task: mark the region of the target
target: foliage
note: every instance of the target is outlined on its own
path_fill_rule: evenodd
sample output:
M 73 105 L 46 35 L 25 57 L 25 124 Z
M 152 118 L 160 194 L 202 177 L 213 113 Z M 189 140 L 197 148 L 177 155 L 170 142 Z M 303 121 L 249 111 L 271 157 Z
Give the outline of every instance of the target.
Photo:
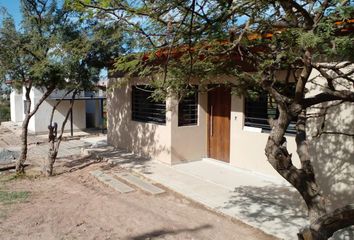
M 10 105 L 9 101 L 3 100 L 1 100 L 0 103 L 0 122 L 5 121 L 9 121 L 10 119 Z
M 74 4 L 77 9 L 87 13 L 86 17 L 96 19 L 105 16 L 105 20 L 124 22 L 126 30 L 133 36 L 139 39 L 134 47 L 135 51 L 146 53 L 123 56 L 117 59 L 115 65 L 115 71 L 126 73 L 130 76 L 144 76 L 153 80 L 152 84 L 159 88 L 159 92 L 166 93 L 166 90 L 181 91 L 190 84 L 191 79 L 198 79 L 199 84 L 207 84 L 213 77 L 221 74 L 233 76 L 240 81 L 229 83 L 237 93 L 247 93 L 250 86 L 261 83 L 260 73 L 269 68 L 285 69 L 301 67 L 300 57 L 304 49 L 311 48 L 315 59 L 332 58 L 339 60 L 349 60 L 353 58 L 352 51 L 353 46 L 352 36 L 342 36 L 337 33 L 345 26 L 333 24 L 337 21 L 344 21 L 352 16 L 354 6 L 335 2 L 327 6 L 324 16 L 320 18 L 313 29 L 305 27 L 311 21 L 297 12 L 291 15 L 286 13 L 280 9 L 290 10 L 287 4 L 282 1 L 210 1 L 101 1 L 92 1 L 68 0 L 67 4 Z M 314 14 L 322 8 L 320 2 L 311 5 L 304 1 L 297 1 L 298 5 Z M 254 74 L 244 74 L 244 68 L 251 69 Z M 262 33 L 271 33 L 272 37 L 262 38 Z M 254 50 L 262 46 L 262 51 Z M 241 55 L 242 59 L 236 59 L 237 55 Z M 149 77 L 154 74 L 153 78 Z
M 327 239 L 338 229 L 353 223 L 354 216 L 348 210 L 346 216 L 327 213 L 324 198 L 317 184 L 307 144 L 306 127 L 306 110 L 319 104 L 340 100 L 344 102 L 354 102 L 353 85 L 353 22 L 354 6 L 351 0 L 321 1 L 291 0 L 242 0 L 238 1 L 198 0 L 181 1 L 145 0 L 96 1 L 92 0 L 67 0 L 67 3 L 74 4 L 77 9 L 86 13 L 86 17 L 93 19 L 104 17 L 112 22 L 123 23 L 130 35 L 138 39 L 134 47 L 134 55 L 121 56 L 116 61 L 114 70 L 120 73 L 124 72 L 126 78 L 141 77 L 156 88 L 154 98 L 164 98 L 169 94 L 184 94 L 194 84 L 198 84 L 201 90 L 208 90 L 209 83 L 228 84 L 235 93 L 257 97 L 258 92 L 267 91 L 278 105 L 279 117 L 270 121 L 272 129 L 265 150 L 268 161 L 276 171 L 298 190 L 308 207 L 310 221 L 314 225 L 301 232 L 298 236 L 310 235 L 314 239 Z M 285 131 L 293 118 L 297 119 L 296 129 L 297 152 L 302 166 L 297 167 L 292 164 L 292 155 L 287 151 Z M 326 83 L 315 96 L 306 96 L 306 87 L 313 69 L 319 71 Z M 317 231 L 318 226 L 323 227 L 326 231 Z M 346 211 L 345 207 L 337 212 Z
M 16 28 L 13 18 L 4 12 L 3 20 L 0 26 L 0 83 L 9 80 L 14 88 L 24 89 L 24 95 L 28 105 L 22 125 L 22 148 L 21 155 L 16 164 L 16 172 L 24 172 L 24 162 L 27 157 L 27 137 L 29 120 L 36 112 L 41 104 L 55 89 L 78 90 L 93 90 L 99 78 L 99 72 L 106 64 L 96 64 L 113 56 L 111 51 L 116 51 L 118 47 L 110 47 L 97 40 L 101 38 L 90 31 L 80 19 L 80 15 L 72 11 L 64 5 L 58 6 L 56 0 L 21 0 L 21 9 L 23 17 L 20 28 Z M 32 100 L 30 94 L 32 87 L 43 89 L 43 96 L 32 106 Z M 112 38 L 116 35 L 114 30 L 109 36 L 110 46 L 116 46 L 118 38 Z M 102 24 L 99 32 L 104 33 L 108 31 Z

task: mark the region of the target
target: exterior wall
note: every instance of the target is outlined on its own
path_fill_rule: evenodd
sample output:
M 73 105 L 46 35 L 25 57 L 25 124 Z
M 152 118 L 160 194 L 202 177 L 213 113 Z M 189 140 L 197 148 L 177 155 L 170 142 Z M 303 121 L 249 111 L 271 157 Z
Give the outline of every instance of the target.
M 172 114 L 172 159 L 171 163 L 175 164 L 188 161 L 194 161 L 199 160 L 207 156 L 207 93 L 198 93 L 198 124 L 190 126 L 178 126 L 178 104 L 176 100 L 174 102 Z
M 23 114 L 24 113 L 23 104 L 22 93 L 20 93 L 16 90 L 15 90 L 11 92 L 10 97 L 10 103 L 11 121 L 14 122 L 22 122 L 24 117 Z
M 35 115 L 31 119 L 29 125 L 29 131 L 36 133 L 43 133 L 48 131 L 48 127 L 50 119 L 50 115 L 53 107 L 57 101 L 48 99 L 42 103 Z M 73 129 L 75 130 L 84 129 L 86 126 L 85 105 L 85 101 L 78 100 L 74 102 L 73 113 Z M 65 117 L 67 110 L 69 107 L 69 101 L 62 101 L 58 107 L 54 115 L 54 122 L 58 122 L 58 127 L 59 129 Z M 38 102 L 42 95 L 41 91 L 37 89 L 32 89 L 30 96 L 32 100 L 32 104 L 31 108 L 33 109 L 35 104 Z M 70 130 L 70 116 L 66 125 L 65 130 Z M 24 95 L 23 98 L 24 101 Z
M 162 125 L 132 121 L 131 116 L 132 116 L 131 109 L 131 86 L 137 82 L 132 82 L 113 89 L 107 92 L 107 100 L 108 128 L 107 139 L 109 144 L 115 147 L 125 149 L 137 154 L 155 159 L 165 163 L 170 164 L 172 160 L 171 155 L 171 133 L 172 103 L 171 99 L 167 99 L 166 104 L 166 125 Z M 112 79 L 108 83 L 108 87 L 116 81 Z
M 244 126 L 244 121 L 245 117 L 244 112 L 244 98 L 233 95 L 231 102 L 231 112 L 230 123 L 231 127 L 230 142 L 230 164 L 237 167 L 269 175 L 279 176 L 279 175 L 268 162 L 264 153 L 264 151 L 268 137 L 268 133 L 261 133 L 259 128 L 259 132 L 255 131 L 248 130 Z M 287 146 L 290 152 L 295 152 L 296 148 L 295 137 L 290 135 L 287 138 Z M 293 162 L 295 166 L 300 166 L 299 160 L 296 154 L 293 154 Z
M 315 119 L 311 117 L 308 121 L 309 137 L 310 138 L 309 145 L 311 151 L 312 161 L 318 182 L 323 192 L 334 208 L 346 205 L 354 202 L 354 136 L 354 103 L 343 103 L 338 106 L 332 103 L 331 105 L 327 104 L 323 104 L 311 110 L 306 114 L 316 114 L 323 113 L 324 109 L 327 108 L 327 115 L 323 131 L 338 133 L 344 133 L 349 135 L 337 134 L 324 134 L 316 136 L 319 132 L 318 128 L 322 125 L 323 115 Z M 307 97 L 319 93 L 319 86 L 326 86 L 326 81 L 318 75 L 320 73 L 315 70 L 311 74 L 310 79 L 314 78 L 317 84 L 310 82 L 307 86 L 309 90 Z M 354 86 L 350 83 L 346 88 L 354 92 Z M 336 89 L 344 88 L 343 86 L 337 84 Z M 342 84 L 347 83 L 345 80 Z M 322 109 L 317 108 L 322 106 Z

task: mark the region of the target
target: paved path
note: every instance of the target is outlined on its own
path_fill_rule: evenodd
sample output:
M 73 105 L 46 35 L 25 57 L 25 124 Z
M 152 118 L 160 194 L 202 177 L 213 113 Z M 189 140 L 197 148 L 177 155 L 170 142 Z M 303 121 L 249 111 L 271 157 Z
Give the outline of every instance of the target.
M 267 233 L 282 239 L 297 239 L 296 234 L 300 228 L 307 224 L 305 208 L 298 193 L 293 191 L 291 187 L 286 182 L 279 178 L 274 178 L 239 169 L 211 160 L 206 160 L 176 165 L 172 167 L 155 161 L 149 161 L 121 151 L 117 150 L 109 153 L 99 153 L 110 162 L 136 172 L 181 194 L 212 209 L 240 220 Z
M 60 149 L 58 153 L 58 158 L 71 156 L 74 155 L 80 155 L 81 153 L 81 148 L 87 147 L 90 145 L 89 144 L 81 140 L 70 140 L 68 141 L 63 141 L 60 146 Z M 48 144 L 47 143 L 43 143 L 41 144 L 36 146 L 32 146 L 29 151 L 29 155 L 32 156 L 47 156 L 49 148 Z
M 61 142 L 60 149 L 58 154 L 58 158 L 67 157 L 75 155 L 80 155 L 82 148 L 88 147 L 100 140 L 104 142 L 105 136 L 95 136 L 91 137 L 86 135 L 84 138 L 80 139 L 66 140 Z M 16 125 L 12 125 L 8 123 L 9 126 L 0 126 L 0 148 L 11 150 L 16 152 L 20 152 L 21 148 L 21 144 L 20 137 L 21 129 Z M 48 142 L 47 135 L 37 135 L 29 134 L 28 139 L 28 153 L 29 159 L 44 158 L 47 156 L 49 147 Z

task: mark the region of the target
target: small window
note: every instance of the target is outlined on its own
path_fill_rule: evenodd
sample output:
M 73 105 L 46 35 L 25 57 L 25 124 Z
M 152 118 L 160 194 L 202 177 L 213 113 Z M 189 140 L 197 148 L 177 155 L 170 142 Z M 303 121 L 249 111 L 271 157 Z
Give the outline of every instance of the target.
M 271 118 L 275 119 L 278 118 L 279 112 L 276 104 L 273 98 L 269 94 L 265 93 L 261 95 L 255 100 L 246 98 L 245 103 L 245 126 L 260 128 L 266 132 L 271 130 L 270 126 L 267 120 Z M 296 131 L 295 127 L 296 125 L 296 121 L 291 121 L 288 128 L 286 132 L 294 134 Z
M 161 124 L 166 124 L 166 101 L 156 101 L 152 98 L 152 94 L 154 90 L 152 87 L 145 85 L 132 86 L 132 120 L 142 122 L 147 122 Z
M 182 126 L 197 125 L 198 117 L 198 93 L 199 92 L 195 91 L 191 93 L 181 99 L 178 106 L 178 126 Z

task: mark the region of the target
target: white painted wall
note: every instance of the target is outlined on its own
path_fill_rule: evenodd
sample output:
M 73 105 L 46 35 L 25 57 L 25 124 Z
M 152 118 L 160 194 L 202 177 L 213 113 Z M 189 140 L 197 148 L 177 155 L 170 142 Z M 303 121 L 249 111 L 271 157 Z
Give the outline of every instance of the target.
M 11 121 L 14 122 L 22 122 L 23 120 L 23 116 L 24 112 L 23 105 L 22 93 L 16 90 L 13 90 L 10 95 L 10 105 Z
M 29 123 L 29 131 L 36 133 L 44 133 L 48 131 L 47 127 L 49 124 L 51 111 L 57 100 L 51 100 L 50 97 L 62 97 L 64 93 L 63 91 L 55 91 L 48 99 L 43 102 L 36 113 L 31 119 Z M 11 111 L 11 121 L 16 122 L 22 122 L 24 118 L 24 104 L 25 96 L 13 90 L 10 97 Z M 81 100 L 76 100 L 74 104 L 73 111 L 73 130 L 86 129 L 86 124 L 85 101 Z M 54 122 L 57 122 L 59 127 L 63 121 L 70 104 L 68 100 L 62 101 L 54 115 Z M 31 110 L 33 110 L 35 105 L 40 99 L 43 93 L 40 89 L 32 88 L 30 95 L 32 102 L 31 106 Z M 70 130 L 70 116 L 66 125 L 65 130 Z
M 31 119 L 29 125 L 29 130 L 35 133 L 40 133 L 47 132 L 50 119 L 50 116 L 52 109 L 56 102 L 56 100 L 50 100 L 51 95 L 47 100 L 43 102 L 37 112 Z M 81 100 L 76 100 L 74 104 L 73 111 L 73 129 L 76 130 L 85 129 L 86 124 L 85 101 Z M 54 115 L 54 122 L 58 122 L 58 127 L 59 129 L 65 118 L 65 116 L 69 108 L 70 104 L 70 100 L 66 100 L 61 102 L 56 111 Z M 30 95 L 33 102 L 32 105 L 32 109 L 39 100 L 43 94 L 41 90 L 33 88 Z M 65 130 L 70 130 L 70 116 L 66 125 Z

